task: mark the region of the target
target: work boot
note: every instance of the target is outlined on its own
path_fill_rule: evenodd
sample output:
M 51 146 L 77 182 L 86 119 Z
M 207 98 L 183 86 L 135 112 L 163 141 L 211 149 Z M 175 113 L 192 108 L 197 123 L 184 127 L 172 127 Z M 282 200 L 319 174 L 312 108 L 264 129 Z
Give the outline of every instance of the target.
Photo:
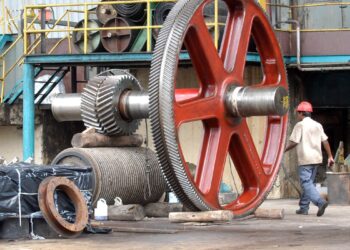
M 308 211 L 306 210 L 298 209 L 297 211 L 296 209 L 296 214 L 303 215 L 308 215 Z
M 326 202 L 320 206 L 319 207 L 317 214 L 318 217 L 322 216 L 324 214 L 326 207 L 327 209 L 328 203 L 329 202 Z

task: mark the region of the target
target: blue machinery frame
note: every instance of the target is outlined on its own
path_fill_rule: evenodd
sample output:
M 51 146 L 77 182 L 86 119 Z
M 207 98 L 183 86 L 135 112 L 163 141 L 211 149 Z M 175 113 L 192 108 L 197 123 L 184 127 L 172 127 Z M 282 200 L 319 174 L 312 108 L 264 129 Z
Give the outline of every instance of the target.
M 112 54 L 102 53 L 100 54 L 78 54 L 56 55 L 38 55 L 26 56 L 23 69 L 24 71 L 23 94 L 23 159 L 25 160 L 30 157 L 34 158 L 35 127 L 34 120 L 35 115 L 34 92 L 34 71 L 36 66 L 52 66 L 69 65 L 74 66 L 89 65 L 93 66 L 112 65 L 120 67 L 142 66 L 149 65 L 152 58 L 152 53 L 134 53 Z M 302 64 L 325 63 L 334 63 L 345 64 L 350 62 L 350 55 L 339 55 L 337 56 L 304 56 L 300 59 Z M 254 53 L 249 53 L 247 57 L 247 62 L 259 62 L 260 58 L 258 54 Z M 179 57 L 181 63 L 190 64 L 188 53 L 181 53 Z M 285 57 L 285 64 L 296 64 L 296 57 Z

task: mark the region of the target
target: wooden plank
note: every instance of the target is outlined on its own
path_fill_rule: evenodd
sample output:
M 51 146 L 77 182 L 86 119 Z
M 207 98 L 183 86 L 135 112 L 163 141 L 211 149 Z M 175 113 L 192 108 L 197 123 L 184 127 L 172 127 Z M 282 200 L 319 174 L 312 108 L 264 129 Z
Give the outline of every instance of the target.
M 163 202 L 159 202 L 157 203 L 150 203 L 148 204 L 144 207 L 146 216 L 149 217 L 168 217 L 170 212 L 182 212 L 183 205 L 180 203 L 171 203 Z
M 195 212 L 175 212 L 169 213 L 169 218 L 170 222 L 177 222 L 175 223 L 184 222 L 225 222 L 230 221 L 232 220 L 234 216 L 232 212 L 227 210 L 218 210 L 216 211 Z
M 115 232 L 124 232 L 141 233 L 149 233 L 166 234 L 173 234 L 179 232 L 179 230 L 168 229 L 164 229 L 146 228 L 141 228 L 123 227 L 112 227 L 112 230 Z
M 128 136 L 108 136 L 97 133 L 86 133 L 82 132 L 84 133 L 78 133 L 73 136 L 71 143 L 73 147 L 78 148 L 104 147 L 138 147 L 142 145 L 143 141 L 143 140 L 142 136 L 137 134 Z
M 130 205 L 110 206 L 108 208 L 108 218 L 109 220 L 122 221 L 136 221 L 143 220 L 145 216 L 145 212 L 142 206 L 137 204 L 134 204 Z
M 283 219 L 284 217 L 284 209 L 272 209 L 258 208 L 254 213 L 255 217 L 258 218 L 275 219 Z

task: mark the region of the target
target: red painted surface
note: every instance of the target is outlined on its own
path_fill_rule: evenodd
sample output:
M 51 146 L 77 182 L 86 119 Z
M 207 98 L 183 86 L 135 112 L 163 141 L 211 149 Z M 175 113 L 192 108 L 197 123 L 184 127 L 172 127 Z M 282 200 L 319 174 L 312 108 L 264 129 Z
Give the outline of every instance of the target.
M 238 122 L 233 122 L 225 107 L 224 98 L 228 86 L 234 84 L 243 86 L 247 52 L 250 36 L 253 36 L 262 60 L 263 76 L 262 82 L 255 86 L 282 86 L 287 88 L 287 79 L 282 56 L 273 31 L 262 10 L 251 0 L 226 0 L 229 12 L 226 24 L 226 28 L 219 53 L 215 47 L 203 17 L 203 8 L 209 1 L 205 1 L 197 10 L 191 20 L 185 39 L 185 43 L 188 50 L 199 81 L 199 89 L 176 90 L 176 95 L 174 104 L 175 122 L 178 129 L 182 123 L 194 121 L 202 121 L 205 131 L 195 178 L 192 182 L 204 200 L 212 207 L 222 209 L 218 201 L 218 195 L 222 178 L 227 154 L 231 156 L 244 188 L 243 193 L 234 201 L 223 208 L 231 210 L 237 215 L 241 215 L 253 210 L 259 205 L 271 187 L 278 172 L 283 151 L 287 125 L 287 116 L 281 117 L 268 117 L 264 148 L 261 158 L 255 146 L 245 118 Z
M 176 89 L 175 92 L 175 98 L 176 102 L 183 102 L 183 101 L 197 97 L 199 94 L 199 90 L 194 88 L 190 88 L 192 89 Z

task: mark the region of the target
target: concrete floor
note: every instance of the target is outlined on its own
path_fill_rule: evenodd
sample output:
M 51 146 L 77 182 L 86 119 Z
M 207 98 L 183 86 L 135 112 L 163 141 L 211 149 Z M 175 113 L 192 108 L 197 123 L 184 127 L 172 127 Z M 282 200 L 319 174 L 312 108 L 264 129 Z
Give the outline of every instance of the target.
M 167 220 L 147 221 L 137 225 L 152 228 L 165 229 L 167 233 L 134 233 L 116 232 L 106 235 L 84 235 L 76 239 L 9 241 L 0 241 L 0 249 L 12 250 L 17 249 L 25 250 L 34 249 L 61 249 L 134 249 L 204 249 L 317 249 L 334 249 L 339 250 L 350 249 L 350 206 L 338 206 L 332 205 L 328 207 L 324 216 L 316 217 L 317 208 L 313 205 L 308 216 L 294 214 L 297 207 L 298 200 L 268 200 L 261 206 L 267 208 L 285 208 L 285 216 L 284 220 L 266 220 L 253 218 L 244 220 L 238 220 L 228 224 L 200 226 L 188 226 L 181 224 L 170 224 Z

